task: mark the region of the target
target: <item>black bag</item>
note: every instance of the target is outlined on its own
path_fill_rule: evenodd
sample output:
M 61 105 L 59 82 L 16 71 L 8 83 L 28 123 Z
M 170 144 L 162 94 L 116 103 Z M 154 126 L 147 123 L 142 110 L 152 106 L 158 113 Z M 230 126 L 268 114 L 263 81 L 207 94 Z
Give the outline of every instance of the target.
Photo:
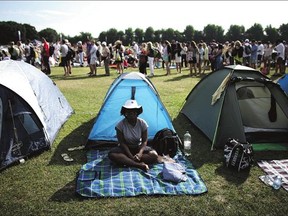
M 68 51 L 66 56 L 67 60 L 73 60 L 73 59 L 75 56 L 75 52 L 72 48 L 68 46 Z
M 230 137 L 224 147 L 224 158 L 226 166 L 226 167 L 230 168 L 235 169 L 239 172 L 240 171 L 249 168 L 253 163 L 253 149 L 251 144 L 247 143 L 242 143 L 237 140 L 231 138 Z
M 31 45 L 30 47 L 30 57 L 35 58 L 36 56 L 35 50 Z
M 251 54 L 252 50 L 250 45 L 245 45 L 244 49 L 246 54 L 247 55 Z
M 49 48 L 49 55 L 50 57 L 53 56 L 55 48 L 54 46 L 50 45 Z
M 179 141 L 178 137 L 176 133 L 170 129 L 166 128 L 165 128 L 163 129 L 162 129 L 155 134 L 152 145 L 152 148 L 156 150 L 159 156 L 160 155 L 169 155 L 170 157 L 174 157 L 178 151 Z

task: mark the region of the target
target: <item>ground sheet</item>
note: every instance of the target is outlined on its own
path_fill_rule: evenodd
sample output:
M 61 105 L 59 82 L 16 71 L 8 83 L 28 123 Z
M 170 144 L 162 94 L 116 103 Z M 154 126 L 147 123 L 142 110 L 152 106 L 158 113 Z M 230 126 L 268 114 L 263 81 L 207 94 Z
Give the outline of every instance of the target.
M 275 176 L 280 175 L 282 178 L 282 182 L 283 182 L 282 186 L 287 192 L 288 190 L 288 159 L 284 159 L 286 160 L 274 160 L 266 161 L 264 160 L 257 162 L 260 167 L 261 168 L 262 168 L 265 173 L 270 176 L 271 180 L 275 178 Z M 260 179 L 263 181 L 261 178 Z
M 205 184 L 198 173 L 193 167 L 192 163 L 188 160 L 179 152 L 173 159 L 185 167 L 188 179 L 184 182 L 174 183 L 163 180 L 162 173 L 163 165 L 162 163 L 151 165 L 149 171 L 145 172 L 137 168 L 121 167 L 113 165 L 110 161 L 107 156 L 108 151 L 91 150 L 87 152 L 87 163 L 82 166 L 78 174 L 77 181 L 76 192 L 82 196 L 87 197 L 128 197 L 140 195 L 179 195 L 183 194 L 190 195 L 198 195 L 207 192 L 207 188 Z

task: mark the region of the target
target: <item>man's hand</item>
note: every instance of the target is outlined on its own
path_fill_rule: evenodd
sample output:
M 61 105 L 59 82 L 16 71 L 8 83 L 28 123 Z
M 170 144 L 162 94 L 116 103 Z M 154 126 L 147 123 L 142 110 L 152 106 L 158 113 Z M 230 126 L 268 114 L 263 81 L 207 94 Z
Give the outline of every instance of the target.
M 134 160 L 140 162 L 142 155 L 143 154 L 137 153 L 138 154 L 134 155 Z

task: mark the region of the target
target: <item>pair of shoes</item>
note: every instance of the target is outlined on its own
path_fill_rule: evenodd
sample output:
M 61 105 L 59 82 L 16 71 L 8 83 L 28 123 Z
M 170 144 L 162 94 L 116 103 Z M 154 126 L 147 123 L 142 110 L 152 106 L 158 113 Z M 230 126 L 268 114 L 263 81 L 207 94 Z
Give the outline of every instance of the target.
M 68 151 L 70 151 L 81 150 L 85 148 L 86 147 L 82 145 L 82 146 L 75 147 L 69 148 L 68 147 Z
M 65 153 L 61 154 L 61 155 L 64 161 L 65 160 L 66 162 L 70 162 L 74 161 L 74 159 L 70 157 L 69 157 L 67 153 Z
M 88 74 L 87 72 L 87 75 L 91 75 L 92 73 L 93 72 L 89 72 Z
M 96 74 L 90 74 L 89 77 L 96 77 Z

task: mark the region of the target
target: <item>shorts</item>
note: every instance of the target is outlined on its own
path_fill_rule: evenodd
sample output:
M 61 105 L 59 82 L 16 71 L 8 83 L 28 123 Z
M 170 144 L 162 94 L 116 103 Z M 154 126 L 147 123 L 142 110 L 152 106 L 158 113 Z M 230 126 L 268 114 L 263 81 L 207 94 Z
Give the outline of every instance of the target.
M 111 153 L 121 153 L 125 154 L 124 150 L 120 147 L 120 145 L 118 146 L 113 148 L 108 152 Z M 149 146 L 146 146 L 144 149 L 143 154 L 147 154 L 152 151 L 155 149 L 153 149 Z M 129 149 L 132 154 L 132 155 L 136 155 L 139 151 L 141 149 L 137 148 L 129 148 Z
M 163 56 L 163 60 L 165 63 L 170 62 L 171 62 L 170 56 Z
M 90 60 L 90 65 L 96 65 L 97 58 L 92 57 Z
M 285 60 L 282 59 L 282 57 L 278 57 L 277 60 L 277 64 L 280 65 L 285 65 Z
M 61 57 L 61 66 L 66 67 L 68 66 L 68 63 L 66 55 L 65 57 Z
M 251 65 L 252 64 L 256 64 L 257 62 L 257 61 L 256 57 L 251 57 L 250 60 Z
M 177 63 L 181 63 L 181 56 L 176 55 L 175 58 L 175 62 Z
M 188 60 L 188 63 L 193 64 L 197 63 L 197 58 L 196 57 L 192 57 L 192 59 Z

